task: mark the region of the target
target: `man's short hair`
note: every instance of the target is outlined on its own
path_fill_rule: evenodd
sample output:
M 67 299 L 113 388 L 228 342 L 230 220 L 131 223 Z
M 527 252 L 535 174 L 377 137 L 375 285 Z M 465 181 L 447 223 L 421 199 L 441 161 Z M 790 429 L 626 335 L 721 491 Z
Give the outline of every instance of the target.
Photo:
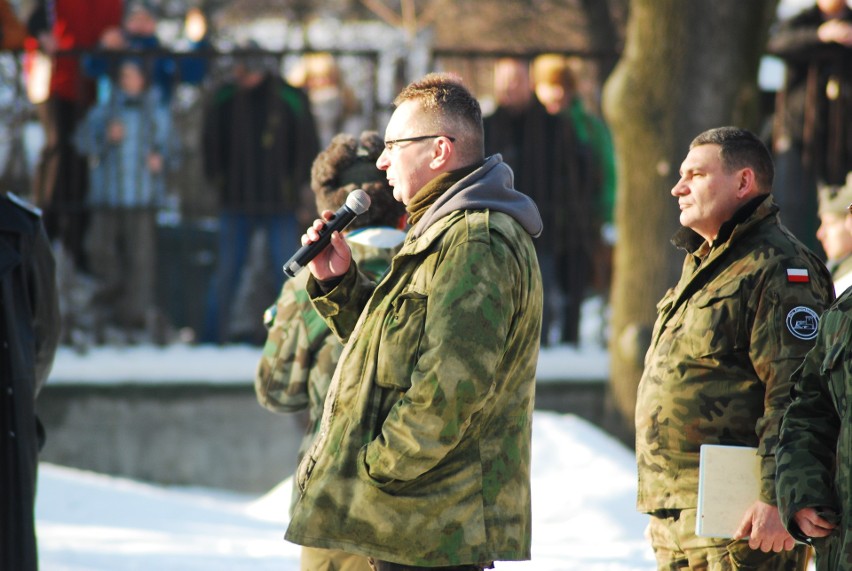
M 484 157 L 484 136 L 481 107 L 478 101 L 466 87 L 459 76 L 449 73 L 431 73 L 405 87 L 395 99 L 393 105 L 398 106 L 407 101 L 416 101 L 420 103 L 424 116 L 424 127 L 435 132 L 425 133 L 449 136 L 456 138 L 456 145 L 462 155 L 473 161 Z
M 690 150 L 698 146 L 712 144 L 719 146 L 723 166 L 728 172 L 744 168 L 751 168 L 754 172 L 759 189 L 764 192 L 771 192 L 774 178 L 774 164 L 770 153 L 765 144 L 752 132 L 736 127 L 726 126 L 708 130 L 695 137 L 689 146 Z

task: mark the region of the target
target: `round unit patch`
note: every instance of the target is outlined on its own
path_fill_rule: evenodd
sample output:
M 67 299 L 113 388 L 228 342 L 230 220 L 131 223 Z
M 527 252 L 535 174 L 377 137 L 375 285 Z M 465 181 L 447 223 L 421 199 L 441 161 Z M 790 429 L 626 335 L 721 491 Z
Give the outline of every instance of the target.
M 819 320 L 819 316 L 813 309 L 803 306 L 797 306 L 788 313 L 786 319 L 786 324 L 788 329 L 793 336 L 802 340 L 813 340 L 817 334 Z

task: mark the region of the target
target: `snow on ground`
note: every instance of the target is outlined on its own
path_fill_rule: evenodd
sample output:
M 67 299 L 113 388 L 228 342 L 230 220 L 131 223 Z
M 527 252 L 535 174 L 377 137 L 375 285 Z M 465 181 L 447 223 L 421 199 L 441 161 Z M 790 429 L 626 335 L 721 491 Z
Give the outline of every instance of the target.
M 289 479 L 260 498 L 207 489 L 167 488 L 46 464 L 41 467 L 36 511 L 42 571 L 297 571 L 299 547 L 284 541 L 291 484 Z M 496 569 L 510 571 L 644 571 L 654 569 L 653 555 L 643 535 L 647 518 L 634 510 L 636 477 L 633 453 L 592 425 L 575 416 L 536 411 L 533 421 L 533 545 L 531 562 L 498 562 Z
M 95 347 L 82 354 L 68 347 L 62 347 L 58 350 L 49 381 L 49 385 L 72 384 L 162 383 L 174 382 L 211 384 L 242 382 L 251 383 L 261 353 L 260 348 L 246 345 L 209 346 L 174 345 L 163 347 L 141 345 L 122 347 Z M 608 376 L 608 355 L 601 346 L 580 346 L 582 347 L 559 346 L 541 349 L 537 377 L 540 382 L 583 380 L 598 380 L 604 383 Z
M 148 345 L 92 347 L 83 352 L 67 347 L 59 347 L 49 379 L 49 385 L 70 384 L 105 384 L 128 383 L 151 384 L 176 382 L 185 383 L 251 383 L 261 352 L 260 348 L 247 345 L 228 345 L 224 346 L 176 344 L 162 347 Z M 589 380 L 605 382 L 609 376 L 609 356 L 600 339 L 604 314 L 600 298 L 590 298 L 583 303 L 579 346 L 558 345 L 541 349 L 537 375 L 538 382 Z

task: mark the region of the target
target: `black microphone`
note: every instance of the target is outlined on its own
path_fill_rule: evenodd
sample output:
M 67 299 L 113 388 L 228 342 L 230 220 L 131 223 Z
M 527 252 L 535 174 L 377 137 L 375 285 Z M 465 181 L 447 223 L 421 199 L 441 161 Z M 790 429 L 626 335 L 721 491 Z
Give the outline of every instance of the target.
M 371 202 L 369 195 L 363 189 L 355 189 L 348 194 L 344 205 L 338 210 L 319 232 L 319 237 L 316 241 L 303 246 L 297 251 L 283 267 L 283 271 L 289 276 L 293 277 L 323 250 L 329 244 L 333 231 L 343 231 L 355 217 L 365 212 L 369 209 Z

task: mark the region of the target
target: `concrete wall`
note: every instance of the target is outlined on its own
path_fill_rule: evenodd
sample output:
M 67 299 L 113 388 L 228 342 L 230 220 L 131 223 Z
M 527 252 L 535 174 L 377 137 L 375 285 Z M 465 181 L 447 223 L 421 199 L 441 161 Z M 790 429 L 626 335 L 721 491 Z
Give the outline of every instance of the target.
M 41 454 L 42 461 L 163 484 L 213 487 L 251 493 L 266 492 L 295 471 L 297 451 L 304 431 L 306 414 L 275 414 L 264 409 L 257 403 L 252 385 L 245 383 L 223 384 L 75 384 L 67 382 L 43 388 L 36 409 L 47 431 L 47 442 Z M 572 382 L 547 381 L 537 386 L 536 409 L 573 413 L 603 427 L 605 383 L 601 381 Z
M 47 431 L 47 440 L 40 457 L 42 461 L 165 484 L 208 486 L 252 493 L 266 492 L 294 471 L 298 449 L 304 430 L 306 414 L 278 415 L 259 407 L 251 385 L 114 385 L 108 386 L 63 384 L 44 388 L 37 401 L 37 412 Z

